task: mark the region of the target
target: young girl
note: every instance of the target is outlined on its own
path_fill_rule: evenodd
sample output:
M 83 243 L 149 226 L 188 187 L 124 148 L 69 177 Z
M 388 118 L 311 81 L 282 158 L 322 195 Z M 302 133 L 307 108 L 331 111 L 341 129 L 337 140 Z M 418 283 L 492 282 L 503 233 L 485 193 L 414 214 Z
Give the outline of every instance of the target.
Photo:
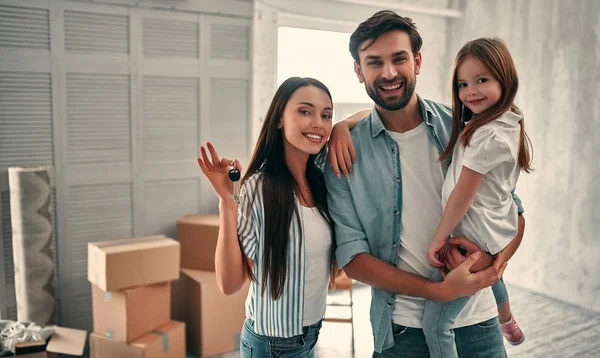
M 445 265 L 439 260 L 444 254 L 449 236 L 463 236 L 472 240 L 483 250 L 492 255 L 497 255 L 513 240 L 518 230 L 518 210 L 511 194 L 516 186 L 520 171 L 530 172 L 530 146 L 525 132 L 522 114 L 514 104 L 518 83 L 517 73 L 508 49 L 500 39 L 480 38 L 467 43 L 458 53 L 454 65 L 452 85 L 453 101 L 453 128 L 450 142 L 442 156 L 442 160 L 452 155 L 452 162 L 444 182 L 442 193 L 443 215 L 427 254 L 431 265 L 440 268 Z M 423 326 L 431 357 L 458 357 L 451 326 L 470 297 L 464 297 L 447 303 L 441 303 L 429 300 L 425 304 Z M 441 280 L 441 271 L 434 270 L 434 279 Z
M 241 357 L 312 357 L 326 307 L 326 297 L 330 275 L 334 268 L 332 257 L 333 227 L 327 210 L 326 193 L 322 171 L 315 161 L 322 154 L 332 128 L 332 100 L 328 88 L 316 79 L 293 77 L 283 82 L 275 94 L 262 127 L 249 168 L 243 179 L 238 203 L 232 195 L 232 184 L 227 172 L 234 168 L 241 170 L 239 162 L 219 157 L 211 143 L 206 144 L 213 160 L 209 160 L 205 148 L 201 147 L 202 158 L 198 158 L 198 164 L 219 197 L 220 225 L 215 259 L 217 280 L 220 290 L 225 294 L 236 293 L 250 278 L 251 282 L 246 304 L 246 319 L 242 331 L 240 343 Z

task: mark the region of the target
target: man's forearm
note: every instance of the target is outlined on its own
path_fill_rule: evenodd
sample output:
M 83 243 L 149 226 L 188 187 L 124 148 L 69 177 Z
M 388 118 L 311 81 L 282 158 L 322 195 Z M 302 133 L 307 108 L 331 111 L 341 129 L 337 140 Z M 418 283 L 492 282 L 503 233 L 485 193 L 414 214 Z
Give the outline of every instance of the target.
M 343 268 L 345 272 L 350 278 L 357 280 L 375 288 L 406 295 L 431 299 L 438 301 L 444 301 L 446 298 L 441 283 L 435 283 L 428 279 L 422 277 L 399 269 L 367 253 L 361 253 L 353 258 L 351 262 Z

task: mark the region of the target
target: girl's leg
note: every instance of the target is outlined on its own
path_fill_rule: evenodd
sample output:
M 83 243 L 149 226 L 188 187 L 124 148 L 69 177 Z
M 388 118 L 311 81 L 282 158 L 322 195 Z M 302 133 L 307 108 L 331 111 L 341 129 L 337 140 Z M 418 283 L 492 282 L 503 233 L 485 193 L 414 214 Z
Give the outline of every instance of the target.
M 511 345 L 516 345 L 522 343 L 524 339 L 524 335 L 514 318 L 512 314 L 507 289 L 502 278 L 492 286 L 492 288 L 496 301 L 498 309 L 498 317 L 501 324 L 501 330 L 503 335 Z
M 499 319 L 501 323 L 507 322 L 511 317 L 512 313 L 511 315 L 508 293 L 502 277 L 501 279 L 492 286 L 492 290 L 498 307 Z
M 512 317 L 511 309 L 509 300 L 505 300 L 507 301 L 499 305 L 498 306 L 498 311 L 500 323 L 505 323 L 509 321 Z
M 457 348 L 456 348 L 454 331 L 452 327 L 458 315 L 470 299 L 470 297 L 462 297 L 452 301 L 443 303 L 430 300 L 426 300 L 424 308 L 423 319 L 423 330 L 429 350 L 431 358 L 458 358 Z M 436 269 L 432 273 L 432 280 L 438 282 L 442 280 L 440 272 Z

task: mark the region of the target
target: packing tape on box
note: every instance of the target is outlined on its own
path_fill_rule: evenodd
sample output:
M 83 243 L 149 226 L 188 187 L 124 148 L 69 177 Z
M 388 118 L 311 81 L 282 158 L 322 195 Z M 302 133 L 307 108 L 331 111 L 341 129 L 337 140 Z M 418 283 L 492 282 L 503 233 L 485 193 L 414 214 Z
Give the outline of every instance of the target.
M 100 250 L 98 247 L 94 247 L 93 250 L 93 259 L 94 265 L 98 265 L 99 258 L 99 254 Z M 99 274 L 96 266 L 96 269 L 94 277 L 94 284 L 99 285 Z
M 107 338 L 111 339 L 112 340 L 114 336 L 114 331 L 111 329 L 107 329 L 106 334 Z
M 151 333 L 161 336 L 162 342 L 162 347 L 163 353 L 165 353 L 169 352 L 170 347 L 169 346 L 169 334 L 170 333 L 157 330 L 152 330 Z
M 112 295 L 110 291 L 108 292 L 106 292 L 104 296 L 104 301 L 107 302 L 111 302 L 112 298 Z

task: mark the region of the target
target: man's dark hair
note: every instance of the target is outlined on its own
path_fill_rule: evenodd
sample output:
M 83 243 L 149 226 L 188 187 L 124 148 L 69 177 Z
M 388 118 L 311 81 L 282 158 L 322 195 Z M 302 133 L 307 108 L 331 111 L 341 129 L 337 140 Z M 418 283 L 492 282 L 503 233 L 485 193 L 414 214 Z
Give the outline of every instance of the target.
M 398 30 L 406 32 L 409 36 L 411 41 L 411 48 L 414 56 L 418 53 L 422 45 L 422 39 L 414 23 L 411 18 L 400 16 L 394 12 L 389 10 L 383 10 L 374 14 L 368 19 L 361 23 L 353 33 L 350 38 L 349 50 L 356 63 L 360 63 L 359 51 L 368 49 L 381 35 L 389 32 Z M 368 42 L 361 48 L 359 47 L 366 41 Z

